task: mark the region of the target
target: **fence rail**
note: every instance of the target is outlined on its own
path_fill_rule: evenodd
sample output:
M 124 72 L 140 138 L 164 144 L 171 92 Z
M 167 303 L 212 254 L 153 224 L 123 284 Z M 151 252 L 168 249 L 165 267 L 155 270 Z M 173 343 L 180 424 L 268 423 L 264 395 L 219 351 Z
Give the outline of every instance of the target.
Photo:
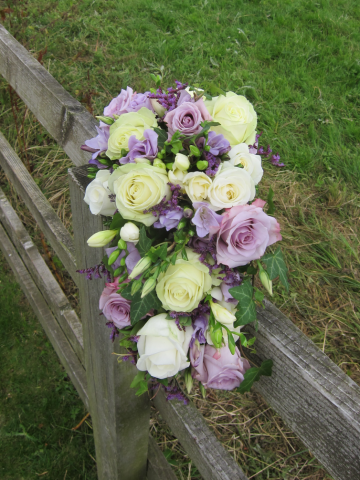
M 90 249 L 85 246 L 85 239 L 102 228 L 101 218 L 91 215 L 82 198 L 88 181 L 85 166 L 71 169 L 69 175 L 73 220 L 74 240 L 70 235 L 5 138 L 0 133 L 0 164 L 16 191 L 24 201 L 50 243 L 79 288 L 81 309 L 81 321 L 76 315 L 4 194 L 0 189 L 0 246 L 80 396 L 91 413 L 94 429 L 98 475 L 101 480 L 134 480 L 173 479 L 174 475 L 154 440 L 149 437 L 149 400 L 145 396 L 138 398 L 129 387 L 136 368 L 128 363 L 118 364 L 115 354 L 122 352 L 117 344 L 110 345 L 107 331 L 98 317 L 98 300 L 104 284 L 100 281 L 88 282 L 76 273 L 76 265 L 86 268 L 100 262 L 102 255 L 101 249 Z M 259 331 L 247 330 L 256 334 L 258 355 L 250 357 L 256 364 L 266 357 L 274 359 L 274 374 L 256 383 L 256 388 L 337 480 L 355 480 L 360 478 L 360 388 L 308 339 L 295 325 L 268 301 L 266 308 L 258 311 Z M 95 120 L 0 24 L 0 72 L 77 166 L 87 164 L 87 155 L 78 147 L 95 133 Z M 205 479 L 235 479 L 246 480 L 246 476 L 208 428 L 203 418 L 193 405 L 185 406 L 178 402 L 167 402 L 160 392 L 154 399 L 154 404 Z

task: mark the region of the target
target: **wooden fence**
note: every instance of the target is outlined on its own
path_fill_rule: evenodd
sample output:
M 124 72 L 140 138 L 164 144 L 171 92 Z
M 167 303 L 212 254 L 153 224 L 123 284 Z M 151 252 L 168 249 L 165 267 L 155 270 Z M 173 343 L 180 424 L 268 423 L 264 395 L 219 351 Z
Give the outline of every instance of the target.
M 116 342 L 111 344 L 108 331 L 99 320 L 98 300 L 104 286 L 102 281 L 87 281 L 76 272 L 76 268 L 87 268 L 101 262 L 103 251 L 86 247 L 86 239 L 102 228 L 102 219 L 91 214 L 83 200 L 84 190 L 89 180 L 86 176 L 87 155 L 79 146 L 96 134 L 94 118 L 0 25 L 0 72 L 42 124 L 64 150 L 75 165 L 69 172 L 74 238 L 68 232 L 4 136 L 0 132 L 0 164 L 17 193 L 22 198 L 49 242 L 79 289 L 81 314 L 79 319 L 3 192 L 0 189 L 0 247 L 75 387 L 91 414 L 94 432 L 98 478 L 102 480 L 172 480 L 175 476 L 155 441 L 149 434 L 149 420 L 150 402 L 147 396 L 136 397 L 130 385 L 137 368 L 128 362 L 118 364 L 114 353 L 122 351 Z M 266 309 L 258 311 L 259 329 L 256 333 L 258 357 L 249 355 L 256 364 L 269 357 L 274 360 L 273 376 L 260 379 L 254 386 L 336 480 L 360 480 L 360 388 L 286 317 L 270 303 L 266 301 Z M 160 391 L 154 400 L 154 404 L 205 480 L 247 480 L 245 474 L 211 432 L 202 416 L 192 404 L 185 406 L 179 401 L 167 402 L 164 394 Z M 254 334 L 252 327 L 245 327 Z

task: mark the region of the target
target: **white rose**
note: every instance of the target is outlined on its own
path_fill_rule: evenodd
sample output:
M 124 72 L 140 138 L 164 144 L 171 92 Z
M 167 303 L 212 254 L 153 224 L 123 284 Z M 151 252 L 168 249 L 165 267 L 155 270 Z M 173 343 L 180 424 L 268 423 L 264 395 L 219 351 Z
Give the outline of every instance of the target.
M 250 201 L 254 199 L 256 193 L 254 181 L 247 171 L 238 167 L 226 166 L 223 163 L 223 167 L 220 172 L 220 173 L 216 175 L 208 192 L 208 198 L 215 211 L 225 208 L 230 208 L 234 206 L 247 204 Z
M 151 212 L 147 213 L 142 213 L 162 201 L 165 196 L 167 200 L 171 198 L 171 190 L 168 184 L 168 178 L 164 169 L 145 164 L 137 164 L 129 163 L 118 168 L 112 173 L 109 179 L 109 188 L 116 196 L 116 206 L 123 218 L 138 221 L 148 226 L 152 225 L 156 221 L 156 217 Z
M 246 143 L 242 143 L 232 148 L 228 154 L 230 158 L 230 163 L 234 166 L 241 164 L 244 168 L 250 175 L 253 179 L 256 186 L 260 182 L 263 175 L 263 171 L 261 163 L 261 156 L 259 155 L 250 154 L 248 145 Z
M 185 327 L 185 331 L 179 330 L 174 320 L 166 320 L 167 313 L 163 313 L 149 319 L 143 327 L 137 333 L 140 337 L 137 345 L 140 357 L 137 363 L 137 368 L 141 371 L 148 371 L 151 376 L 159 379 L 163 379 L 173 376 L 190 365 L 187 356 L 190 341 L 193 330 L 191 326 Z
M 183 180 L 183 184 L 187 194 L 193 203 L 194 202 L 205 201 L 208 196 L 208 192 L 212 184 L 212 180 L 206 174 L 202 172 L 197 171 L 188 173 Z
M 131 242 L 136 244 L 139 240 L 139 235 L 140 231 L 138 227 L 133 223 L 131 222 L 127 222 L 120 230 L 120 238 L 126 242 Z
M 180 185 L 182 188 L 183 186 L 183 181 L 185 177 L 186 173 L 181 170 L 177 168 L 168 171 L 168 176 L 169 182 L 175 185 Z
M 176 169 L 178 169 L 182 171 L 186 171 L 188 170 L 190 166 L 190 162 L 188 156 L 184 155 L 185 154 L 177 153 L 175 157 L 174 167 L 173 170 Z
M 108 149 L 105 154 L 112 160 L 115 160 L 121 158 L 121 150 L 128 150 L 128 142 L 130 137 L 134 135 L 139 140 L 144 140 L 144 131 L 153 127 L 157 127 L 157 123 L 155 115 L 152 111 L 142 106 L 137 112 L 132 112 L 123 114 L 110 126 L 110 136 L 108 142 Z
M 255 131 L 257 123 L 257 115 L 252 105 L 244 96 L 238 95 L 233 92 L 227 92 L 226 96 L 222 95 L 212 98 L 212 100 L 205 100 L 204 103 L 213 120 L 220 123 L 221 125 L 210 128 L 218 134 L 223 134 L 225 138 L 229 141 L 231 146 L 241 143 L 252 144 L 255 142 Z
M 108 187 L 108 180 L 110 176 L 110 172 L 104 169 L 98 171 L 95 178 L 87 187 L 85 193 L 84 201 L 89 205 L 91 213 L 95 215 L 113 215 L 114 211 L 116 210 L 114 202 L 110 202 L 109 196 L 111 192 Z

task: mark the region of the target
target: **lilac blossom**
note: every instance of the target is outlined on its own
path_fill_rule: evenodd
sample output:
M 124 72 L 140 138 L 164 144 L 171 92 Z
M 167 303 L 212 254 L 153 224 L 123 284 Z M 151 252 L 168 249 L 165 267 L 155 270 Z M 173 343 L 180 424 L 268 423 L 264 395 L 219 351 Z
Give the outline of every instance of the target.
M 220 158 L 215 156 L 209 152 L 204 152 L 205 159 L 208 161 L 208 167 L 205 172 L 207 176 L 213 176 L 217 173 L 221 163 L 221 159 Z
M 150 93 L 149 98 L 157 99 L 158 103 L 168 112 L 175 109 L 178 105 L 180 97 L 183 99 L 181 100 L 185 102 L 184 98 L 188 99 L 187 101 L 191 101 L 191 97 L 189 94 L 190 100 L 187 97 L 181 96 L 182 91 L 189 85 L 186 83 L 183 84 L 175 79 L 176 88 L 170 87 L 167 89 L 168 93 L 164 93 L 161 88 L 157 89 L 156 94 Z
M 145 129 L 144 134 L 145 140 L 141 141 L 137 139 L 135 135 L 130 136 L 128 144 L 129 151 L 126 157 L 121 158 L 120 161 L 121 164 L 131 163 L 135 163 L 135 158 L 145 158 L 151 160 L 155 159 L 158 152 L 157 139 L 158 141 L 158 134 L 151 129 Z
M 108 271 L 103 263 L 102 263 L 86 269 L 75 270 L 77 271 L 75 272 L 82 274 L 86 274 L 86 279 L 88 280 L 92 280 L 93 278 L 98 279 L 102 278 L 101 274 L 105 275 L 106 276 L 106 280 L 107 282 L 111 282 L 111 275 L 109 271 Z
M 172 228 L 176 228 L 178 225 L 183 216 L 183 209 L 180 207 L 176 207 L 179 209 L 169 210 L 164 214 L 160 215 L 158 221 L 152 225 L 156 228 L 166 228 L 167 231 L 171 230 Z
M 196 212 L 191 222 L 196 226 L 196 232 L 199 237 L 204 237 L 209 234 L 210 228 L 212 226 L 218 227 L 222 220 L 222 216 L 217 214 L 210 208 L 208 203 L 204 202 L 195 202 L 193 205 L 196 210 Z
M 230 151 L 231 147 L 229 141 L 221 134 L 217 134 L 213 131 L 209 131 L 208 136 L 207 145 L 211 147 L 209 151 L 212 155 L 216 156 L 220 156 Z M 201 137 L 198 142 L 199 148 L 204 148 L 205 141 L 204 137 Z
M 284 163 L 280 163 L 280 155 L 277 153 L 276 155 L 272 155 L 271 159 L 271 163 L 275 166 L 280 167 L 284 167 L 285 165 Z
M 108 145 L 109 133 L 110 127 L 104 124 L 102 124 L 100 128 L 96 126 L 96 128 L 98 135 L 90 140 L 86 140 L 84 145 L 80 146 L 82 150 L 92 153 L 92 157 L 88 164 L 93 164 L 97 166 L 97 167 L 101 169 L 108 168 L 107 166 L 100 163 L 97 159 L 98 155 L 104 152 L 108 149 Z
M 127 87 L 126 91 L 122 89 L 120 93 L 117 97 L 113 98 L 108 106 L 104 108 L 104 113 L 103 111 L 104 116 L 108 116 L 113 117 L 114 114 L 119 115 L 124 114 L 122 113 L 127 113 L 128 106 L 134 95 L 132 88 Z
M 137 112 L 140 108 L 144 107 L 152 111 L 154 111 L 149 96 L 150 92 L 147 92 L 143 93 L 135 93 L 133 96 L 126 109 L 126 112 Z

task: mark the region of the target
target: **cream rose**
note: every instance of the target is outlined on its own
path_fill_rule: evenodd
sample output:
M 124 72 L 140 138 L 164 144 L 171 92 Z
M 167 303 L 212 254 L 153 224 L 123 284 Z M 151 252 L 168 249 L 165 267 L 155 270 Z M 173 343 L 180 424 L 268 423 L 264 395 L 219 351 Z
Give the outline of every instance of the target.
M 185 327 L 185 331 L 179 330 L 174 320 L 166 320 L 167 313 L 163 313 L 150 318 L 142 328 L 137 333 L 140 337 L 137 345 L 140 357 L 137 363 L 137 368 L 141 371 L 148 371 L 150 375 L 156 378 L 161 379 L 173 376 L 190 365 L 187 357 L 191 336 L 194 330 L 191 326 Z
M 134 112 L 123 114 L 118 118 L 110 128 L 110 136 L 108 142 L 108 149 L 105 154 L 112 160 L 115 160 L 121 158 L 121 152 L 123 149 L 128 150 L 128 146 L 129 138 L 133 135 L 139 140 L 144 140 L 144 131 L 153 127 L 157 127 L 157 123 L 155 115 L 152 111 L 142 106 L 137 112 Z
M 220 122 L 219 126 L 210 128 L 217 133 L 222 134 L 229 142 L 232 147 L 240 143 L 253 144 L 255 141 L 255 133 L 257 122 L 257 115 L 252 105 L 244 96 L 238 95 L 233 92 L 227 92 L 226 96 L 222 95 L 204 101 L 206 107 L 214 122 Z
M 248 172 L 241 168 L 233 167 L 230 165 L 225 166 L 225 163 L 219 174 L 216 175 L 208 192 L 208 198 L 215 211 L 225 208 L 230 208 L 239 205 L 243 205 L 254 199 L 256 193 L 254 180 L 251 177 Z
M 108 187 L 108 181 L 111 173 L 107 170 L 99 170 L 96 175 L 95 179 L 87 186 L 85 193 L 84 201 L 89 205 L 91 213 L 95 215 L 113 215 L 116 208 L 114 202 L 111 202 L 109 196 L 111 192 Z
M 169 182 L 175 185 L 180 185 L 182 189 L 183 187 L 183 181 L 186 174 L 186 172 L 174 167 L 173 170 L 169 170 L 168 173 Z
M 191 172 L 186 175 L 183 180 L 183 185 L 187 194 L 192 202 L 197 202 L 207 200 L 208 192 L 212 184 L 212 180 L 206 174 L 202 172 L 197 171 L 195 172 Z
M 256 186 L 261 180 L 263 175 L 263 171 L 261 163 L 261 156 L 259 155 L 250 154 L 248 145 L 246 143 L 242 143 L 232 148 L 228 154 L 230 158 L 230 164 L 234 166 L 241 164 L 246 172 L 247 171 L 254 181 Z
M 172 311 L 183 312 L 190 312 L 196 308 L 204 297 L 207 291 L 210 290 L 212 283 L 211 277 L 209 274 L 209 269 L 199 261 L 199 255 L 195 254 L 189 248 L 185 248 L 188 256 L 188 261 L 178 258 L 175 265 L 170 265 L 167 270 L 159 275 L 156 290 L 158 297 L 162 303 L 164 309 Z
M 144 211 L 159 203 L 165 196 L 168 200 L 171 195 L 171 191 L 168 182 L 166 171 L 160 168 L 145 164 L 134 164 L 130 163 L 116 169 L 111 175 L 109 179 L 109 188 L 116 196 L 116 206 L 123 218 L 141 222 L 148 226 L 152 225 L 156 221 L 156 217 L 150 212 L 145 214 Z

